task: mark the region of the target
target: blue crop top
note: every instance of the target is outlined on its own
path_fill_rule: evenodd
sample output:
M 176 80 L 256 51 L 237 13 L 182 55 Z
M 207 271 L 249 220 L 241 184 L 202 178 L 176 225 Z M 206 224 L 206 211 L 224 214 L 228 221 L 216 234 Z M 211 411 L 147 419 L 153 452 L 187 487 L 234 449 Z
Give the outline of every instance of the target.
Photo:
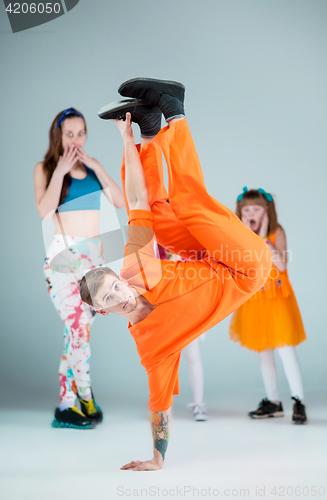
M 56 209 L 56 213 L 61 212 L 84 210 L 100 210 L 100 199 L 102 187 L 97 177 L 92 169 L 90 169 L 84 165 L 86 169 L 87 175 L 85 179 L 77 179 L 72 177 L 71 184 L 69 188 L 68 194 L 61 205 Z

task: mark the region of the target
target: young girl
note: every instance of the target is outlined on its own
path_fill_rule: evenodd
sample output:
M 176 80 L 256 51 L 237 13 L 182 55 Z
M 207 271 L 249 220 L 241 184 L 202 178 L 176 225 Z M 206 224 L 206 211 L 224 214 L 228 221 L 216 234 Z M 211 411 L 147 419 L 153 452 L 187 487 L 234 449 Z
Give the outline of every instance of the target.
M 188 375 L 191 387 L 194 402 L 187 405 L 193 408 L 193 417 L 195 421 L 207 421 L 207 415 L 203 401 L 204 377 L 203 368 L 200 351 L 199 338 L 196 338 L 195 340 L 185 347 L 182 351 L 188 368 Z M 159 256 L 160 259 L 173 261 L 182 260 L 182 258 L 166 249 L 158 244 Z
M 282 404 L 279 399 L 277 384 L 277 375 L 274 354 L 275 350 L 279 352 L 294 402 L 292 422 L 296 424 L 303 424 L 307 422 L 305 407 L 303 403 L 303 390 L 300 369 L 295 347 L 306 339 L 305 333 L 296 299 L 288 277 L 287 268 L 287 251 L 285 231 L 278 222 L 273 197 L 262 189 L 249 190 L 245 186 L 242 193 L 237 197 L 236 214 L 247 227 L 263 238 L 272 254 L 273 265 L 268 279 L 263 287 L 233 314 L 230 325 L 230 338 L 234 341 L 238 341 L 241 345 L 258 352 L 263 380 L 267 397 L 260 402 L 256 410 L 249 413 L 249 417 L 256 418 L 280 417 L 284 416 Z
M 90 371 L 91 358 L 89 340 L 89 330 L 94 320 L 95 312 L 86 304 L 82 302 L 79 291 L 79 284 L 86 270 L 103 264 L 102 245 L 99 237 L 100 197 L 102 189 L 111 202 L 118 208 L 124 207 L 123 193 L 97 160 L 89 157 L 83 149 L 87 132 L 85 120 L 82 114 L 73 107 L 59 113 L 51 124 L 49 135 L 50 143 L 44 161 L 37 163 L 34 170 L 35 199 L 38 212 L 43 221 L 52 218 L 55 228 L 53 240 L 47 250 L 44 265 L 44 273 L 48 291 L 51 299 L 64 324 L 64 347 L 59 370 L 60 392 L 60 404 L 55 413 L 55 417 L 52 423 L 53 427 L 85 429 L 91 428 L 102 419 L 102 411 L 95 402 L 91 386 Z M 76 397 L 80 399 L 82 412 L 75 407 Z M 71 251 L 60 253 L 69 247 Z

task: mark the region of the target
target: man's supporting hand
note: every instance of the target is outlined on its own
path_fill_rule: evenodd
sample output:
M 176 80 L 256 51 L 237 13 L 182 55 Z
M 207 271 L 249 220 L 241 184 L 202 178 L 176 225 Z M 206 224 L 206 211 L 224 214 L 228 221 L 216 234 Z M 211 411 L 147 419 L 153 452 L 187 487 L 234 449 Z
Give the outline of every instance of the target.
M 121 470 L 131 469 L 134 471 L 143 471 L 158 470 L 162 467 L 168 445 L 170 431 L 171 411 L 171 407 L 167 410 L 162 412 L 151 412 L 151 421 L 153 440 L 153 450 L 154 456 L 152 460 L 148 461 L 133 461 L 121 467 Z
M 162 466 L 157 464 L 153 458 L 152 460 L 148 461 L 133 461 L 121 467 L 121 471 L 122 470 L 132 469 L 134 471 L 146 471 L 159 470 Z

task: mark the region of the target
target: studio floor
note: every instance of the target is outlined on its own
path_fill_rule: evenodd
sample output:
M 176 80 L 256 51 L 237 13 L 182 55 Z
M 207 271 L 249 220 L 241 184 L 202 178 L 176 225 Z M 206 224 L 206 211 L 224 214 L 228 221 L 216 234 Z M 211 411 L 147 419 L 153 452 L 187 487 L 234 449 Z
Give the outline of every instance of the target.
M 82 431 L 51 428 L 52 412 L 39 409 L 8 409 L 0 411 L 1 445 L 0 469 L 1 473 L 1 500 L 105 499 L 132 498 L 231 498 L 298 499 L 327 498 L 327 398 L 318 395 L 312 395 L 306 399 L 309 423 L 305 426 L 291 425 L 291 401 L 284 405 L 286 414 L 283 418 L 255 421 L 247 417 L 248 401 L 220 401 L 219 406 L 208 405 L 209 420 L 205 422 L 193 422 L 189 409 L 179 404 L 174 409 L 170 441 L 163 470 L 153 472 L 119 471 L 122 465 L 132 460 L 146 460 L 152 458 L 152 440 L 146 412 L 142 407 L 121 407 L 117 405 L 102 405 L 105 415 L 104 421 L 94 430 Z

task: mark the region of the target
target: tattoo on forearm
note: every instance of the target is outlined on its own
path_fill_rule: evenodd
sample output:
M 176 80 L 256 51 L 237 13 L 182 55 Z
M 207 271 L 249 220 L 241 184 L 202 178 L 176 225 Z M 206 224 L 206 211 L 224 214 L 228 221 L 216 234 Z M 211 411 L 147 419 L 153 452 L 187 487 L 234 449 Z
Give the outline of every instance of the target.
M 155 449 L 158 450 L 164 461 L 165 454 L 168 446 L 169 434 L 169 415 L 164 416 L 163 413 L 154 412 L 152 416 L 152 431 Z
M 102 180 L 103 185 L 107 187 L 108 185 L 108 184 L 105 180 L 103 176 L 99 173 L 98 172 L 97 177 L 98 177 L 101 182 Z

